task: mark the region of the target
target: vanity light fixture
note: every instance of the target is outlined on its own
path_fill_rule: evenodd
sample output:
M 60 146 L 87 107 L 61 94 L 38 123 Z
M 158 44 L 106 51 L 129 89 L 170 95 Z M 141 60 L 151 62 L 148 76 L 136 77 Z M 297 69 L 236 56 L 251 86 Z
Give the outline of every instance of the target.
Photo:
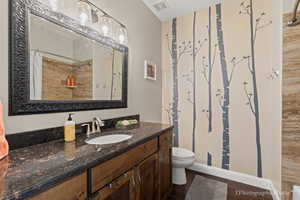
M 98 31 L 104 36 L 112 39 L 121 44 L 126 45 L 128 42 L 128 34 L 126 26 L 116 19 L 94 4 L 88 0 L 78 0 L 79 18 L 82 25 L 86 25 L 86 24 L 89 20 L 98 27 Z

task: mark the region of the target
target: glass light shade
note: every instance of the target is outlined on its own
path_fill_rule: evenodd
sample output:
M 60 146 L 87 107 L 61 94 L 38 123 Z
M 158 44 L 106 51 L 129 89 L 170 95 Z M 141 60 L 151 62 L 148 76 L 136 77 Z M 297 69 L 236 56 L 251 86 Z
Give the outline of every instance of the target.
M 119 43 L 127 45 L 125 44 L 128 44 L 128 33 L 126 28 L 125 27 L 121 27 L 118 32 L 118 38 L 117 38 Z
M 48 3 L 53 11 L 57 11 L 58 9 L 58 0 L 48 0 Z
M 111 37 L 113 40 L 118 41 L 119 31 L 120 26 L 117 22 L 113 21 L 112 20 L 112 25 L 111 26 L 112 30 L 112 34 Z
M 100 19 L 100 31 L 103 36 L 107 37 L 111 37 L 113 36 L 112 32 L 113 34 L 113 23 L 112 19 L 108 16 L 102 16 Z
M 79 18 L 81 25 L 86 25 L 86 24 L 91 18 L 91 8 L 89 4 L 83 1 L 79 1 L 77 4 L 79 13 Z

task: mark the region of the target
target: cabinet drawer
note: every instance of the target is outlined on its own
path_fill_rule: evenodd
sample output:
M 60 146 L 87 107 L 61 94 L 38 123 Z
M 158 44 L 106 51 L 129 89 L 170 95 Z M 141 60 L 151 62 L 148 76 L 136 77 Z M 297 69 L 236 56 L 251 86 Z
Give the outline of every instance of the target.
M 154 153 L 157 152 L 158 148 L 158 139 L 156 138 L 131 150 L 116 157 L 94 168 L 92 168 L 92 191 L 93 193 L 102 188 L 113 180 L 129 170 Z
M 88 174 L 84 173 L 67 181 L 48 190 L 30 199 L 33 200 L 47 200 L 51 199 L 60 200 L 85 200 L 87 197 L 87 175 Z

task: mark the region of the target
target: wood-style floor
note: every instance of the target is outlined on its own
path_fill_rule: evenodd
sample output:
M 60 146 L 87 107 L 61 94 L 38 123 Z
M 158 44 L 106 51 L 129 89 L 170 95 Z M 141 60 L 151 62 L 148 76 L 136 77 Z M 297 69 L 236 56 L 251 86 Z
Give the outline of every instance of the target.
M 262 189 L 251 186 L 220 178 L 188 170 L 187 173 L 187 184 L 183 186 L 179 186 L 175 185 L 173 186 L 173 190 L 168 200 L 185 200 L 185 197 L 192 183 L 195 176 L 198 175 L 210 179 L 225 183 L 228 185 L 227 198 L 227 200 L 273 200 L 271 195 L 270 192 Z M 196 200 L 207 200 L 209 199 L 204 199 L 200 197 Z

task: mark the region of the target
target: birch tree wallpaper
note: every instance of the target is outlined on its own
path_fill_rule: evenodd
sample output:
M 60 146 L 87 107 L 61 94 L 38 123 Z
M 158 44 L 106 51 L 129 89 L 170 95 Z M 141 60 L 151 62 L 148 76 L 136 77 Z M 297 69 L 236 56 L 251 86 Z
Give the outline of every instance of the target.
M 163 23 L 163 119 L 165 123 L 170 123 L 174 125 L 174 145 L 186 148 L 194 151 L 198 162 L 229 170 L 237 171 L 264 178 L 271 164 L 268 160 L 269 146 L 267 133 L 270 129 L 272 123 L 270 119 L 271 86 L 274 78 L 272 62 L 272 15 L 271 0 L 234 0 L 213 6 Z

